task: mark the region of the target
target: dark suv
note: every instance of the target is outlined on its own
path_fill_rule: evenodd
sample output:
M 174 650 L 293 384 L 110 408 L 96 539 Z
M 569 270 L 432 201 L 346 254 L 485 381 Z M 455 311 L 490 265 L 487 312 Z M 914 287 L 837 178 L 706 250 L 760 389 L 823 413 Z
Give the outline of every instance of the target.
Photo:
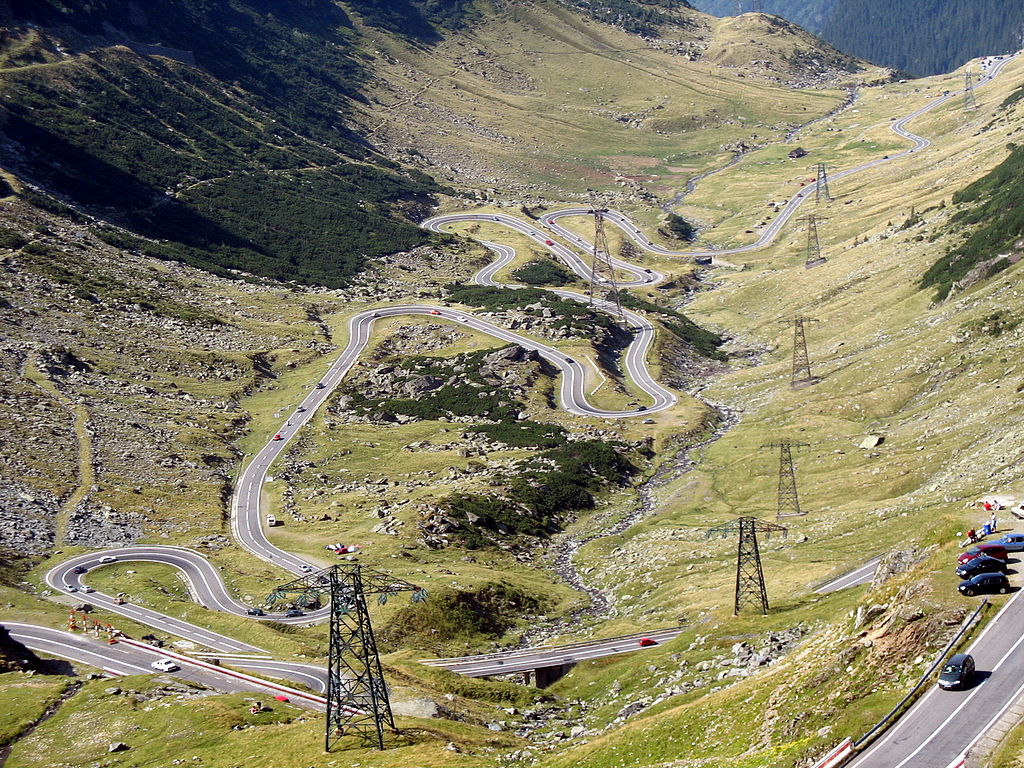
M 951 657 L 944 666 L 938 680 L 939 687 L 944 689 L 965 688 L 969 686 L 974 679 L 975 671 L 975 663 L 971 655 L 960 653 Z
M 965 596 L 972 596 L 979 593 L 988 592 L 997 592 L 1001 594 L 1006 594 L 1009 590 L 1009 583 L 1006 576 L 1001 573 L 981 573 L 961 582 L 958 586 L 958 590 Z
M 985 555 L 981 555 L 966 562 L 956 568 L 956 575 L 962 579 L 968 579 L 976 575 L 983 573 L 1005 573 L 1007 567 L 1005 561 Z

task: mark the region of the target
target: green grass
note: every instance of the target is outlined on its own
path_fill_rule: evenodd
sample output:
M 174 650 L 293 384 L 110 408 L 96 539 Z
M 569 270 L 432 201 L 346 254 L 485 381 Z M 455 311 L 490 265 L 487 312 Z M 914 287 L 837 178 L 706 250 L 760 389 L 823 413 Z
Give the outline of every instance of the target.
M 40 728 L 17 745 L 7 764 L 13 768 L 40 768 L 44 766 L 77 766 L 102 760 L 105 765 L 147 768 L 165 765 L 178 758 L 218 767 L 243 763 L 254 768 L 302 768 L 323 761 L 323 718 L 286 703 L 272 702 L 270 711 L 253 715 L 247 710 L 255 694 L 223 694 L 179 701 L 172 696 L 141 704 L 128 697 L 103 693 L 111 681 L 90 681 Z M 353 740 L 342 741 L 346 759 L 356 762 L 370 761 L 381 768 L 400 768 L 407 765 L 476 767 L 488 765 L 487 753 L 496 746 L 515 743 L 501 734 L 492 734 L 482 727 L 447 721 L 399 718 L 402 734 L 388 734 L 386 752 L 378 752 Z M 160 685 L 159 678 L 128 677 L 117 680 L 119 688 L 145 691 Z M 114 741 L 124 741 L 130 748 L 122 753 L 107 753 L 107 746 Z M 461 745 L 459 754 L 444 750 L 444 745 L 451 740 Z
M 28 675 L 22 672 L 9 672 L 0 674 L 0 696 L 4 702 L 3 715 L 0 719 L 0 748 L 14 740 L 41 716 L 50 704 L 55 701 L 65 690 L 71 680 L 61 676 Z

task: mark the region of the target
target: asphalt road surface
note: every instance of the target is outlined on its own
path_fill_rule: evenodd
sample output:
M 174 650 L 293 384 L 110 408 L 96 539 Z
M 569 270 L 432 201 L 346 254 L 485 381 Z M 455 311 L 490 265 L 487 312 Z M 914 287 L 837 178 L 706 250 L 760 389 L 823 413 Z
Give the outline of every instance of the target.
M 1020 672 L 1024 667 L 1024 612 L 1019 591 L 1004 606 L 966 651 L 975 657 L 979 681 L 964 691 L 946 691 L 933 687 L 861 754 L 848 763 L 848 768 L 944 768 L 956 762 L 1024 691 Z

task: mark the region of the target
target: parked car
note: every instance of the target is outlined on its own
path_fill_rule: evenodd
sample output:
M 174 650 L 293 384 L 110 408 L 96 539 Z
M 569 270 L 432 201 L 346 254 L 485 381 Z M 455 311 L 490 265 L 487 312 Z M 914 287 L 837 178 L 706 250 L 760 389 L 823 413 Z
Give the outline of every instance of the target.
M 956 568 L 956 575 L 962 579 L 968 579 L 981 573 L 1005 573 L 1007 568 L 1005 561 L 985 555 L 981 555 L 970 560 Z
M 1008 552 L 1020 552 L 1024 551 L 1024 533 L 1009 533 L 990 543 L 1002 546 Z
M 973 657 L 968 654 L 961 653 L 953 656 L 945 663 L 938 680 L 939 687 L 943 689 L 965 688 L 969 686 L 974 679 L 975 671 L 975 663 Z
M 166 672 L 176 671 L 176 670 L 180 669 L 178 665 L 174 663 L 171 659 L 163 658 L 151 663 L 151 667 L 159 671 Z
M 984 543 L 973 546 L 961 554 L 958 558 L 958 563 L 962 564 L 983 554 L 992 557 L 997 558 L 1004 561 L 1008 559 L 1007 551 L 1002 545 L 994 543 Z
M 1002 595 L 1009 591 L 1010 586 L 1006 576 L 1000 573 L 981 573 L 961 582 L 958 586 L 958 590 L 965 596 L 972 596 L 976 594 L 987 592 L 997 592 Z
M 249 608 L 246 610 L 246 614 L 252 616 L 265 616 L 265 611 L 260 608 Z

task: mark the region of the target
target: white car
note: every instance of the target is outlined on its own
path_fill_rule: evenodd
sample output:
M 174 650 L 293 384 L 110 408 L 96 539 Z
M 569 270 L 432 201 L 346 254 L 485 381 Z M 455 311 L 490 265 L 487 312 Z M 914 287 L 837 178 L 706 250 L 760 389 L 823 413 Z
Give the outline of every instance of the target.
M 91 593 L 95 592 L 94 588 L 87 586 L 86 586 L 81 589 L 85 593 Z
M 457 320 L 460 322 L 466 323 L 468 322 L 468 318 L 467 317 L 463 315 L 459 315 L 458 317 L 457 315 Z
M 108 555 L 100 558 L 99 562 L 102 564 L 106 564 L 116 562 L 117 558 L 114 556 Z
M 306 564 L 304 564 L 299 566 L 299 570 L 305 573 L 309 573 L 313 571 L 314 569 L 310 566 Z
M 152 662 L 150 666 L 154 669 L 163 672 L 172 672 L 180 669 L 180 667 L 171 660 L 172 659 L 165 658 Z
M 65 584 L 64 586 L 67 591 L 70 592 L 77 592 L 78 590 L 77 586 L 69 585 Z

